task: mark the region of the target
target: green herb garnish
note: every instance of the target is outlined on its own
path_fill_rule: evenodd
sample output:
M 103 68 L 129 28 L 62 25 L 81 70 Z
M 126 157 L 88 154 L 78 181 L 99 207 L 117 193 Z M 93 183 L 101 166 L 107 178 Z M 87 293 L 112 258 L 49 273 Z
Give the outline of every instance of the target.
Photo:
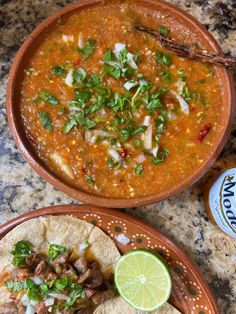
M 66 72 L 62 67 L 58 66 L 55 66 L 51 68 L 51 72 L 56 75 L 64 77 L 66 76 Z
M 86 176 L 86 181 L 90 184 L 95 184 L 95 182 L 94 178 L 90 175 Z
M 65 310 L 69 310 L 74 304 L 78 298 L 80 298 L 84 296 L 84 292 L 83 287 L 82 285 L 77 284 L 75 289 L 69 294 L 69 297 L 65 305 Z
M 115 66 L 108 64 L 104 64 L 103 69 L 103 74 L 108 74 L 112 76 L 116 79 L 120 79 L 122 71 L 121 70 L 119 66 L 117 65 L 113 65 Z
M 161 35 L 166 37 L 166 35 L 167 37 L 170 31 L 166 26 L 160 26 L 159 31 L 159 32 Z
M 171 60 L 170 56 L 168 54 L 162 53 L 158 51 L 156 51 L 155 54 L 155 59 L 157 64 L 162 64 L 169 67 L 171 64 L 172 63 Z
M 84 48 L 78 48 L 78 52 L 83 55 L 84 59 L 88 59 L 94 52 L 96 47 L 96 40 L 92 39 L 88 39 Z
M 156 157 L 153 156 L 152 161 L 153 164 L 159 164 L 165 161 L 165 160 L 168 156 L 169 155 L 169 151 L 167 149 L 163 149 L 163 151 Z
M 146 131 L 147 128 L 148 127 L 143 125 L 139 127 L 134 130 L 131 135 L 133 136 L 137 135 Z
M 7 281 L 5 285 L 6 285 L 7 288 L 13 292 L 17 292 L 21 291 L 24 287 L 24 283 L 23 283 L 19 281 L 14 281 L 8 280 L 10 281 Z
M 83 83 L 87 75 L 87 73 L 81 68 L 76 69 L 73 73 L 73 79 L 75 83 L 79 84 L 79 85 Z
M 12 262 L 15 267 L 20 267 L 24 265 L 25 263 L 26 257 L 30 255 L 33 251 L 32 248 L 32 244 L 29 242 L 24 240 L 20 240 L 22 241 L 19 241 L 15 244 L 13 249 L 11 253 L 13 256 L 13 260 Z
M 144 169 L 142 165 L 140 164 L 136 166 L 134 170 L 134 173 L 138 175 L 142 175 L 144 171 Z
M 53 126 L 51 122 L 51 120 L 49 114 L 50 113 L 44 112 L 40 112 L 39 115 L 41 123 L 44 129 L 49 130 L 47 131 L 51 131 L 53 130 Z
M 53 106 L 56 106 L 58 104 L 58 100 L 57 99 L 54 95 L 50 95 L 49 93 L 45 91 L 41 91 L 39 94 L 39 98 L 40 98 L 45 102 Z
M 55 259 L 58 255 L 67 251 L 67 248 L 66 247 L 55 244 L 50 244 L 48 251 L 48 258 L 49 262 L 51 262 L 55 260 Z

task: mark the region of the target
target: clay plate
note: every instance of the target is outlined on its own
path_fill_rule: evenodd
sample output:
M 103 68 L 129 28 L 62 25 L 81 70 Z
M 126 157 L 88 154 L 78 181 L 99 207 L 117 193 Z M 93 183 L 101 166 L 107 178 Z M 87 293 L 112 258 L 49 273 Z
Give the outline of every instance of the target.
M 16 226 L 23 222 L 33 218 L 49 214 L 54 215 L 61 215 L 70 214 L 98 226 L 113 239 L 122 254 L 134 248 L 146 248 L 155 250 L 165 258 L 171 270 L 173 281 L 173 288 L 171 297 L 169 301 L 172 305 L 185 314 L 220 314 L 216 303 L 207 285 L 194 264 L 190 260 L 185 253 L 178 248 L 175 244 L 163 235 L 140 221 L 126 214 L 114 210 L 94 207 L 87 205 L 63 205 L 44 208 L 25 214 L 11 220 L 0 226 L 0 239 L 8 232 Z M 124 234 L 132 241 L 127 245 L 123 245 L 116 241 L 116 237 L 120 234 Z
M 21 84 L 25 68 L 32 55 L 46 35 L 55 27 L 60 19 L 65 19 L 76 11 L 93 6 L 105 0 L 81 0 L 58 11 L 43 22 L 33 31 L 23 44 L 17 54 L 10 71 L 7 89 L 7 109 L 9 126 L 13 135 L 15 142 L 23 156 L 26 160 L 36 172 L 57 188 L 74 198 L 84 202 L 100 206 L 121 208 L 124 207 L 132 207 L 152 203 L 169 197 L 189 187 L 202 177 L 216 159 L 226 143 L 228 137 L 233 116 L 234 106 L 234 90 L 233 86 L 232 75 L 223 68 L 215 68 L 221 79 L 224 96 L 222 105 L 225 109 L 222 113 L 222 125 L 221 132 L 215 144 L 214 152 L 203 162 L 199 168 L 193 169 L 193 173 L 180 183 L 163 192 L 156 194 L 140 197 L 126 199 L 118 198 L 111 198 L 90 194 L 83 190 L 77 189 L 65 182 L 54 174 L 42 163 L 34 152 L 26 136 L 20 113 L 19 102 L 21 90 Z M 207 50 L 222 53 L 221 48 L 207 30 L 195 19 L 187 13 L 177 7 L 160 0 L 139 0 L 140 4 L 145 4 L 153 9 L 168 12 L 174 16 L 180 23 L 186 25 L 197 37 L 199 42 L 203 43 Z

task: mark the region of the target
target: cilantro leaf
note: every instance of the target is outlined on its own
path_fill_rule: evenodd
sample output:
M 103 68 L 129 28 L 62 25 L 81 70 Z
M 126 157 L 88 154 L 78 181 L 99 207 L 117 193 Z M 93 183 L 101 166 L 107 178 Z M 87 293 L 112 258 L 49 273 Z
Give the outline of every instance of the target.
M 55 66 L 51 68 L 51 72 L 56 75 L 64 77 L 66 76 L 66 72 L 65 71 L 62 67 L 59 66 Z
M 139 127 L 134 130 L 131 135 L 133 136 L 137 135 L 146 131 L 147 127 L 148 126 L 143 125 Z
M 49 93 L 45 91 L 41 91 L 39 94 L 39 98 L 40 98 L 45 102 L 53 106 L 56 106 L 58 104 L 58 100 L 57 99 L 54 95 L 50 95 Z
M 73 78 L 74 82 L 78 84 L 82 84 L 84 81 L 87 75 L 87 74 L 84 69 L 80 68 L 76 69 L 73 73 Z
M 22 290 L 24 288 L 24 284 L 22 282 L 18 281 L 12 281 L 10 280 L 6 282 L 6 287 L 13 292 L 18 292 Z
M 119 66 L 117 65 L 104 64 L 103 68 L 103 72 L 104 74 L 108 74 L 112 76 L 116 79 L 120 79 L 122 71 L 121 70 Z
M 142 175 L 144 170 L 143 166 L 140 164 L 136 166 L 134 170 L 134 173 L 138 175 Z
M 48 252 L 48 258 L 51 263 L 58 255 L 67 251 L 67 248 L 66 247 L 55 244 L 50 244 Z
M 20 267 L 25 264 L 25 260 L 27 256 L 31 254 L 33 252 L 32 248 L 32 244 L 29 242 L 24 240 L 20 240 L 22 241 L 19 241 L 15 244 L 13 249 L 11 253 L 13 256 L 13 260 L 12 262 L 14 266 L 19 267 Z
M 51 120 L 49 114 L 50 113 L 44 112 L 40 112 L 39 115 L 40 120 L 43 127 L 45 129 L 49 131 L 52 131 L 53 130 L 53 126 L 51 122 Z
M 84 59 L 88 59 L 94 52 L 96 47 L 96 40 L 92 39 L 88 39 L 84 48 L 78 48 L 78 52 L 83 55 Z
M 153 156 L 152 161 L 153 164 L 159 164 L 165 161 L 165 160 L 168 156 L 169 155 L 169 151 L 167 149 L 163 149 L 163 151 L 156 157 Z

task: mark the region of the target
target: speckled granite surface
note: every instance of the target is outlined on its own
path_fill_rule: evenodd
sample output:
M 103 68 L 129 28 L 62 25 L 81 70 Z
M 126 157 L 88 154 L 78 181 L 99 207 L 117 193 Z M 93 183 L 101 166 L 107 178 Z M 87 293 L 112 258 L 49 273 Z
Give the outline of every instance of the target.
M 33 172 L 23 159 L 15 146 L 7 125 L 5 103 L 6 82 L 12 59 L 26 36 L 45 18 L 57 9 L 73 1 L 65 0 L 0 0 L 0 75 L 1 79 L 0 94 L 0 223 L 26 212 L 38 208 L 51 205 L 76 203 L 77 202 L 55 189 Z M 217 230 L 208 219 L 203 206 L 201 190 L 201 182 L 186 191 L 159 204 L 126 210 L 130 214 L 138 217 L 170 237 L 182 248 L 186 251 L 197 264 L 216 297 L 222 313 L 236 314 L 236 241 L 227 237 Z M 172 0 L 171 2 L 176 4 L 190 12 L 208 28 L 219 42 L 226 53 L 236 56 L 236 0 L 226 0 L 222 1 L 212 0 Z M 234 159 L 236 152 L 236 125 L 235 123 L 231 136 L 220 158 L 226 162 L 230 159 Z

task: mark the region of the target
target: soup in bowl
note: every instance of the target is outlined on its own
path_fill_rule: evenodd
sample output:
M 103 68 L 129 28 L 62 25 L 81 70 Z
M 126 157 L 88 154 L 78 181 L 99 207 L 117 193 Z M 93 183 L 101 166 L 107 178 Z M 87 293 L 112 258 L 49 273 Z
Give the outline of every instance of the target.
M 13 65 L 8 86 L 8 105 L 9 121 L 15 138 L 23 154 L 35 169 L 54 185 L 77 199 L 102 205 L 117 207 L 140 205 L 162 199 L 182 190 L 196 181 L 210 166 L 222 148 L 226 139 L 232 114 L 232 85 L 229 73 L 225 69 L 178 56 L 162 48 L 156 40 L 145 34 L 135 30 L 135 25 L 140 24 L 156 29 L 162 35 L 193 47 L 214 51 L 220 51 L 218 46 L 206 30 L 191 17 L 172 6 L 163 2 L 126 0 L 128 1 L 82 1 L 60 11 L 40 25 L 22 47 Z

